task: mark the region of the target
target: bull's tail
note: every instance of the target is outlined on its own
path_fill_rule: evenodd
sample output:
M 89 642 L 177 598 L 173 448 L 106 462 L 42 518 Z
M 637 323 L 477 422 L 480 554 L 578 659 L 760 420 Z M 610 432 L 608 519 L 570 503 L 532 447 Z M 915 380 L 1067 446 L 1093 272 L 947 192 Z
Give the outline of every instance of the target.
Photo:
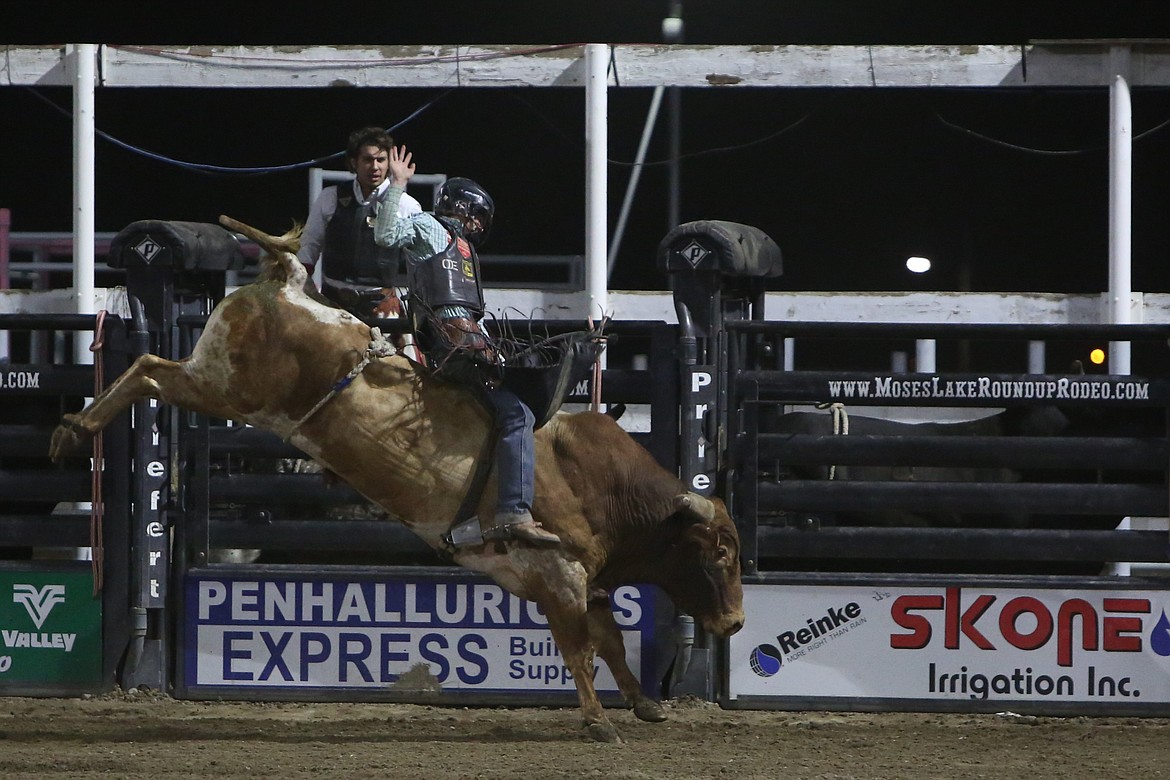
M 269 280 L 283 281 L 297 287 L 303 287 L 308 279 L 307 268 L 296 258 L 296 253 L 300 246 L 300 239 L 303 227 L 297 224 L 288 232 L 281 236 L 275 237 L 267 234 L 249 225 L 240 222 L 225 215 L 220 215 L 219 220 L 221 225 L 242 234 L 259 244 L 265 253 L 258 281 Z

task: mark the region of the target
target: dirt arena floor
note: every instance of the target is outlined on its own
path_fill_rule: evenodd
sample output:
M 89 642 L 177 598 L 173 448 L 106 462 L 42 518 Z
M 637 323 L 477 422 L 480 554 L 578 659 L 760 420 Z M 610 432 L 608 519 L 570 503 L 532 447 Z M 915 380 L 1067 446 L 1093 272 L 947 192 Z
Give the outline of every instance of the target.
M 629 711 L 609 711 L 625 742 L 618 745 L 593 743 L 584 736 L 576 709 L 453 708 L 397 704 L 217 703 L 176 701 L 159 694 L 117 694 L 81 699 L 0 698 L 0 778 L 280 778 L 379 778 L 441 780 L 472 778 L 735 778 L 745 780 L 847 779 L 960 780 L 964 778 L 1094 780 L 1170 777 L 1170 719 L 1108 718 L 1043 718 L 1013 715 L 803 713 L 723 710 L 714 704 L 686 700 L 668 703 L 670 720 L 661 724 L 639 723 Z

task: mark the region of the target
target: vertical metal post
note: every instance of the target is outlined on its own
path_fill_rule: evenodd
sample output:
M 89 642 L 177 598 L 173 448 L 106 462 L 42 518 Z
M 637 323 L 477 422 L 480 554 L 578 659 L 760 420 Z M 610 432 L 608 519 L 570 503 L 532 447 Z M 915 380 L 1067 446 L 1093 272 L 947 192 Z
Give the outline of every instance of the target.
M 679 164 L 681 149 L 681 93 L 679 87 L 670 87 L 668 91 L 669 167 L 667 232 L 679 225 L 681 220 L 680 196 L 681 190 L 681 180 Z M 684 30 L 681 2 L 671 2 L 668 16 L 663 21 L 663 40 L 668 44 L 678 44 L 683 42 Z
M 0 208 L 0 290 L 8 289 L 10 285 L 9 278 L 10 244 L 11 212 L 8 208 Z M 8 330 L 2 330 L 0 334 L 0 361 L 7 361 L 10 357 L 10 334 Z
M 102 472 L 104 513 L 102 547 L 102 564 L 106 572 L 117 572 L 121 575 L 131 570 L 132 531 L 131 476 L 127 468 L 107 468 Z M 118 682 L 123 663 L 131 644 L 131 606 L 130 579 L 125 576 L 106 576 L 102 590 L 103 626 L 103 678 L 111 687 Z M 111 317 L 105 319 L 104 346 L 96 358 L 104 361 L 104 373 L 106 377 L 120 376 L 129 367 L 128 348 L 125 326 Z M 131 464 L 131 435 L 129 414 L 122 413 L 103 433 L 104 460 L 108 464 Z
M 324 183 L 323 169 L 314 167 L 309 169 L 309 199 L 307 215 L 311 213 L 314 205 L 322 191 Z M 323 286 L 323 263 L 315 263 L 314 270 L 312 275 L 315 283 L 319 289 Z
M 668 94 L 668 121 L 670 142 L 669 147 L 669 179 L 668 188 L 669 200 L 667 221 L 669 230 L 681 223 L 681 178 L 679 160 L 681 153 L 681 95 L 678 87 L 670 87 Z
M 1044 374 L 1046 371 L 1045 367 L 1046 361 L 1046 345 L 1044 341 L 1036 340 L 1032 340 L 1028 342 L 1028 374 Z
M 143 687 L 166 691 L 167 677 L 167 642 L 164 628 L 167 599 L 166 585 L 169 568 L 167 518 L 164 504 L 168 489 L 169 448 L 166 437 L 174 427 L 163 423 L 167 413 L 154 398 L 136 401 L 133 407 L 133 457 L 137 465 L 131 488 L 133 509 L 131 518 L 132 552 L 130 563 L 132 570 L 131 610 L 133 617 L 132 640 L 123 669 L 122 684 L 124 689 Z M 128 344 L 131 360 L 152 350 L 151 324 L 142 301 L 132 293 L 130 301 L 132 316 Z
M 76 44 L 71 47 L 73 86 L 73 166 L 74 170 L 73 205 L 73 283 L 76 311 L 82 314 L 95 313 L 94 294 L 95 219 L 94 214 L 95 188 L 95 81 L 97 48 L 96 44 Z M 74 362 L 78 364 L 91 364 L 93 359 L 85 339 L 76 334 L 74 344 Z
M 608 161 L 607 134 L 607 71 L 609 46 L 602 44 L 588 44 L 585 51 L 587 75 L 586 86 L 586 283 L 588 291 L 588 309 L 585 316 L 599 320 L 609 314 L 607 290 L 607 183 Z
M 1123 73 L 1128 71 L 1129 48 L 1115 45 L 1110 51 L 1111 72 L 1115 73 L 1110 89 L 1109 133 L 1109 321 L 1113 324 L 1127 324 L 1131 322 L 1132 283 L 1131 279 L 1132 119 L 1129 89 Z M 1110 343 L 1108 361 L 1110 374 L 1128 375 L 1131 371 L 1131 343 L 1114 341 Z M 1106 569 L 1115 576 L 1130 576 L 1132 568 L 1130 562 L 1112 562 Z M 1117 528 L 1128 531 L 1131 522 L 1129 517 L 1124 517 Z
M 664 88 L 660 85 L 655 88 L 629 180 L 610 244 L 608 255 L 607 274 L 612 274 L 632 205 L 633 198 L 639 181 L 647 152 L 649 142 L 660 108 Z
M 1129 89 L 1124 75 L 1116 75 L 1110 87 L 1109 197 L 1110 201 L 1109 228 L 1109 321 L 1114 324 L 1127 324 L 1131 322 L 1131 227 L 1132 169 L 1132 121 Z M 1112 342 L 1109 351 L 1109 370 L 1111 374 L 1130 374 L 1130 342 Z M 1128 59 L 1128 47 L 1112 47 L 1111 60 Z
M 915 373 L 932 373 L 936 371 L 936 341 L 933 339 L 920 339 L 916 341 Z
M 679 448 L 680 439 L 679 410 L 680 406 L 679 363 L 676 347 L 678 339 L 677 326 L 660 324 L 653 328 L 651 335 L 650 360 L 651 376 L 655 378 L 653 382 L 653 400 L 650 411 L 651 419 L 651 453 L 661 465 L 672 473 L 679 474 L 680 457 Z M 676 378 L 674 382 L 659 380 L 672 376 Z
M 0 290 L 9 289 L 10 285 L 9 273 L 10 251 L 11 211 L 7 208 L 0 208 Z

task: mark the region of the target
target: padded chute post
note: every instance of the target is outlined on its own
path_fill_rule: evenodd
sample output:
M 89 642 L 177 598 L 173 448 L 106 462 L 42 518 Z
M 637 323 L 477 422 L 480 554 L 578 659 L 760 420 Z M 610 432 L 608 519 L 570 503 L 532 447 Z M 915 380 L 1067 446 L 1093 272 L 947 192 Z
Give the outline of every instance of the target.
M 176 361 L 188 352 L 191 345 L 180 343 L 179 318 L 184 315 L 207 315 L 226 294 L 226 271 L 244 268 L 245 258 L 238 238 L 217 224 L 145 220 L 129 224 L 112 239 L 107 262 L 111 268 L 125 269 L 127 293 L 131 311 L 131 360 L 148 352 Z M 181 419 L 179 410 L 142 400 L 134 408 L 133 461 L 141 465 L 132 477 L 132 571 L 130 600 L 136 635 L 123 665 L 122 684 L 126 690 L 143 686 L 166 691 L 170 662 L 170 630 L 165 620 L 171 571 L 168 507 L 200 500 L 196 483 L 172 478 L 171 470 L 196 460 L 176 451 L 173 435 Z M 177 483 L 187 496 L 172 496 L 171 485 Z M 203 527 L 202 547 L 206 561 L 207 529 Z M 196 529 L 176 528 L 175 534 L 197 533 Z M 201 438 L 206 447 L 206 430 Z
M 680 475 L 692 490 L 704 496 L 716 492 L 718 475 L 726 451 L 727 429 L 727 349 L 738 347 L 727 342 L 724 324 L 729 320 L 764 319 L 766 280 L 782 275 L 782 259 L 778 245 L 757 227 L 727 221 L 703 220 L 685 223 L 671 230 L 659 243 L 657 257 L 659 268 L 668 274 L 680 327 L 680 391 L 684 409 L 681 418 Z

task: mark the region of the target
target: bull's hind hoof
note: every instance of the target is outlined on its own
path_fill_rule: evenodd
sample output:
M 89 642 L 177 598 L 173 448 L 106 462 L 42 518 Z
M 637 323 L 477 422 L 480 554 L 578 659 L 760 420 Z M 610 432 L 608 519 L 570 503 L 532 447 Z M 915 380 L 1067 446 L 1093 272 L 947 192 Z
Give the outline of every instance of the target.
M 617 731 L 611 723 L 607 722 L 587 723 L 585 727 L 590 738 L 594 741 L 613 744 L 622 744 L 623 741 Z
M 66 457 L 80 453 L 84 445 L 90 438 L 89 434 L 80 423 L 76 415 L 69 414 L 64 417 L 62 422 L 53 432 L 48 455 L 53 462 L 59 463 Z
M 647 722 L 662 722 L 667 720 L 667 715 L 665 710 L 660 703 L 650 699 L 640 699 L 633 705 L 633 711 L 636 717 L 641 720 Z

